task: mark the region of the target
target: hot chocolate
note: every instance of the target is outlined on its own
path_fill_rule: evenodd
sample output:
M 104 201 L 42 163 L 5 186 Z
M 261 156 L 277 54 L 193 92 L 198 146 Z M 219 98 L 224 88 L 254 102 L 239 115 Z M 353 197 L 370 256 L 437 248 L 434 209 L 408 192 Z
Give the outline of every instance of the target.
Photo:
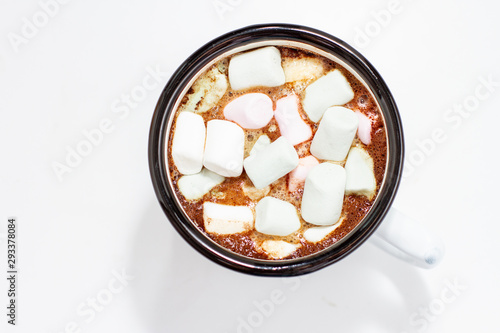
M 196 79 L 179 104 L 166 145 L 169 173 L 178 202 L 189 219 L 213 241 L 238 254 L 256 259 L 273 260 L 297 258 L 313 254 L 334 244 L 355 228 L 370 210 L 384 178 L 387 159 L 387 140 L 383 117 L 372 95 L 356 77 L 338 63 L 310 51 L 282 46 L 267 46 L 232 55 L 217 61 Z

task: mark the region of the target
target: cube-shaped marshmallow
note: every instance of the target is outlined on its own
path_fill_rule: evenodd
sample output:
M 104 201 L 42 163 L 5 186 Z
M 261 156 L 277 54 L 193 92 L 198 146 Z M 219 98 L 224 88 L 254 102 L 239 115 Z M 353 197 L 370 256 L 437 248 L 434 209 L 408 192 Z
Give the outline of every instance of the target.
M 332 107 L 327 109 L 319 125 L 311 144 L 310 150 L 312 154 L 319 159 L 335 161 L 344 161 L 355 137 L 358 126 L 358 116 L 350 109 L 343 107 Z
M 305 90 L 305 96 L 303 100 L 303 104 L 304 110 L 310 119 L 315 122 L 318 122 L 327 108 L 333 106 L 341 106 L 353 99 L 354 93 L 349 83 L 342 73 L 337 69 L 321 77 L 308 86 Z
M 203 168 L 201 172 L 191 175 L 185 175 L 181 177 L 178 181 L 178 187 L 183 196 L 188 200 L 196 200 L 201 198 L 207 193 L 214 187 L 222 183 L 225 179 L 224 177 L 217 174 L 205 168 Z
M 205 125 L 203 119 L 200 115 L 186 111 L 181 113 L 177 116 L 172 145 L 172 157 L 175 165 L 181 174 L 189 175 L 199 173 L 203 165 L 203 161 L 205 142 Z
M 206 168 L 224 177 L 236 177 L 241 175 L 243 167 L 244 147 L 244 142 L 245 138 L 243 129 L 235 123 L 228 121 L 215 119 L 208 122 L 204 157 L 203 164 Z
M 246 206 L 234 206 L 218 204 L 210 202 L 205 202 L 203 205 L 203 213 L 204 225 L 206 232 L 221 235 L 225 235 L 245 232 L 253 229 L 254 225 L 254 219 L 252 210 Z
M 285 57 L 282 66 L 285 74 L 285 78 L 286 82 L 303 81 L 313 80 L 319 78 L 323 74 L 324 68 L 321 59 L 314 57 L 305 57 L 297 58 Z
M 291 192 L 295 191 L 301 187 L 302 187 L 309 172 L 313 167 L 319 164 L 319 162 L 314 156 L 310 155 L 299 159 L 299 165 L 289 174 L 289 178 L 288 187 Z
M 317 225 L 334 225 L 339 219 L 342 211 L 346 179 L 346 174 L 344 168 L 333 163 L 325 162 L 314 167 L 309 173 L 305 182 L 303 195 L 301 205 L 301 214 L 303 219 L 308 222 Z
M 192 92 L 186 95 L 187 102 L 181 106 L 182 110 L 200 113 L 206 112 L 215 106 L 226 92 L 228 85 L 227 76 L 219 71 L 217 67 L 214 67 L 198 78 L 190 90 Z
M 299 98 L 294 94 L 279 99 L 276 103 L 276 108 L 274 115 L 278 124 L 282 136 L 283 136 L 294 146 L 307 140 L 312 136 L 312 132 L 311 128 L 301 117 L 299 111 Z
M 244 161 L 244 168 L 249 178 L 257 189 L 261 189 L 282 177 L 295 168 L 298 164 L 299 159 L 296 151 L 292 145 L 282 136 L 269 145 L 256 153 L 247 157 Z
M 269 235 L 280 236 L 286 236 L 298 230 L 301 225 L 295 206 L 288 202 L 272 197 L 265 197 L 257 203 L 255 210 L 256 211 L 255 224 L 255 229 L 259 232 Z
M 226 105 L 223 112 L 226 119 L 233 121 L 240 125 L 242 128 L 249 129 L 258 129 L 267 125 L 273 116 L 273 102 L 266 94 L 260 93 L 249 93 L 236 98 Z
M 264 134 L 260 136 L 254 144 L 252 148 L 249 153 L 249 155 L 253 155 L 260 151 L 266 147 L 271 144 L 270 138 L 265 134 Z
M 268 255 L 274 259 L 281 259 L 286 257 L 290 255 L 298 249 L 302 245 L 298 244 L 293 244 L 285 241 L 279 240 L 267 240 L 262 243 L 261 247 Z
M 280 52 L 276 47 L 270 46 L 239 54 L 232 57 L 229 64 L 228 73 L 230 85 L 233 90 L 240 90 L 258 86 L 273 87 L 285 84 L 285 77 L 281 63 L 281 57 Z
M 304 238 L 308 241 L 312 243 L 316 243 L 321 241 L 324 239 L 341 225 L 344 219 L 342 217 L 337 223 L 331 226 L 315 227 L 308 228 L 303 234 Z
M 363 148 L 353 147 L 349 152 L 345 166 L 346 174 L 346 194 L 350 194 L 352 193 L 367 196 L 368 198 L 372 198 L 376 190 L 376 181 L 374 171 L 374 163 L 371 157 Z
M 357 133 L 358 137 L 364 145 L 369 145 L 371 142 L 372 120 L 368 116 L 358 111 L 357 111 L 355 112 L 358 117 L 359 121 Z

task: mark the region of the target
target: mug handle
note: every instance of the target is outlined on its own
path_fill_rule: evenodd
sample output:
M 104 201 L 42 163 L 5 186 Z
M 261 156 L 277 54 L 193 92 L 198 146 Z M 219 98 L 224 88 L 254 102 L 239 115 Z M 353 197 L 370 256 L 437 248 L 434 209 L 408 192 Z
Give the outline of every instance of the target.
M 398 209 L 391 208 L 377 230 L 370 239 L 375 245 L 389 253 L 407 262 L 422 268 L 430 269 L 436 267 L 441 261 L 445 252 L 445 247 L 443 242 L 440 237 L 433 232 L 411 218 L 402 213 Z

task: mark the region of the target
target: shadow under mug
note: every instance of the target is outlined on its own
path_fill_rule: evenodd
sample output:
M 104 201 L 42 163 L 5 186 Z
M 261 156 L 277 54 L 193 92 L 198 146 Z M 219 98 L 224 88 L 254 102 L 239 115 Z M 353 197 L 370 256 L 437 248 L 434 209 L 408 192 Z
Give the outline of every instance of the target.
M 435 266 L 441 259 L 444 253 L 444 248 L 439 238 L 418 224 L 393 209 L 388 213 L 398 187 L 402 173 L 404 156 L 404 142 L 401 120 L 394 100 L 388 88 L 378 72 L 361 54 L 344 42 L 324 32 L 308 27 L 286 24 L 266 24 L 249 26 L 225 34 L 207 43 L 190 56 L 175 72 L 162 92 L 156 107 L 151 124 L 148 150 L 150 171 L 154 188 L 162 209 L 176 230 L 195 249 L 214 262 L 243 273 L 266 276 L 289 276 L 309 273 L 336 262 L 348 255 L 369 238 L 377 245 L 400 258 L 421 267 L 428 268 Z M 388 147 L 387 163 L 384 179 L 372 207 L 364 219 L 347 235 L 331 246 L 319 252 L 300 258 L 285 260 L 263 260 L 246 257 L 232 252 L 214 242 L 192 223 L 182 209 L 172 187 L 167 162 L 167 153 L 168 139 L 175 112 L 182 98 L 193 83 L 203 72 L 219 60 L 232 54 L 267 45 L 277 45 L 295 47 L 311 51 L 339 63 L 357 77 L 368 89 L 379 106 L 385 121 Z M 379 226 L 379 230 L 371 237 Z

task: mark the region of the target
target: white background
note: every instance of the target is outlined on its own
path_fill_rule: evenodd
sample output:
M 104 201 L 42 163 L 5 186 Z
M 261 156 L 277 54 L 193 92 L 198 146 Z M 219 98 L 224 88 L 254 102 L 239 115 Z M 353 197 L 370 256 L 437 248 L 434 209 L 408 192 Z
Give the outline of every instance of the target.
M 248 0 L 192 1 L 72 1 L 47 9 L 53 16 L 45 15 L 41 4 L 51 1 L 1 1 L 0 11 L 0 271 L 0 332 L 239 332 L 431 332 L 481 332 L 498 330 L 499 282 L 498 149 L 500 58 L 498 3 L 494 1 L 432 1 L 428 0 L 372 1 L 252 1 Z M 246 25 L 269 22 L 296 23 L 318 28 L 345 40 L 363 53 L 385 78 L 399 106 L 404 125 L 408 168 L 394 206 L 440 234 L 447 245 L 447 256 L 435 270 L 422 270 L 400 262 L 368 243 L 341 262 L 300 279 L 261 278 L 239 274 L 212 263 L 190 248 L 172 228 L 158 205 L 150 180 L 147 155 L 148 130 L 155 104 L 171 73 L 196 49 L 218 35 Z M 6 236 L 8 216 L 18 218 L 18 315 L 16 327 L 7 326 Z M 96 129 L 103 120 L 111 123 L 111 128 L 84 158 L 59 177 L 53 169 L 54 163 L 67 164 L 68 149 L 75 149 L 85 141 L 84 131 Z M 122 98 L 139 91 L 145 77 L 160 69 L 159 82 L 152 80 L 145 95 L 125 110 Z M 443 131 L 445 140 L 429 143 L 433 130 Z M 497 82 L 488 91 L 481 79 Z M 127 280 L 121 283 L 114 276 L 124 274 Z M 462 116 L 453 110 L 462 107 Z M 35 30 L 24 27 L 36 23 Z

